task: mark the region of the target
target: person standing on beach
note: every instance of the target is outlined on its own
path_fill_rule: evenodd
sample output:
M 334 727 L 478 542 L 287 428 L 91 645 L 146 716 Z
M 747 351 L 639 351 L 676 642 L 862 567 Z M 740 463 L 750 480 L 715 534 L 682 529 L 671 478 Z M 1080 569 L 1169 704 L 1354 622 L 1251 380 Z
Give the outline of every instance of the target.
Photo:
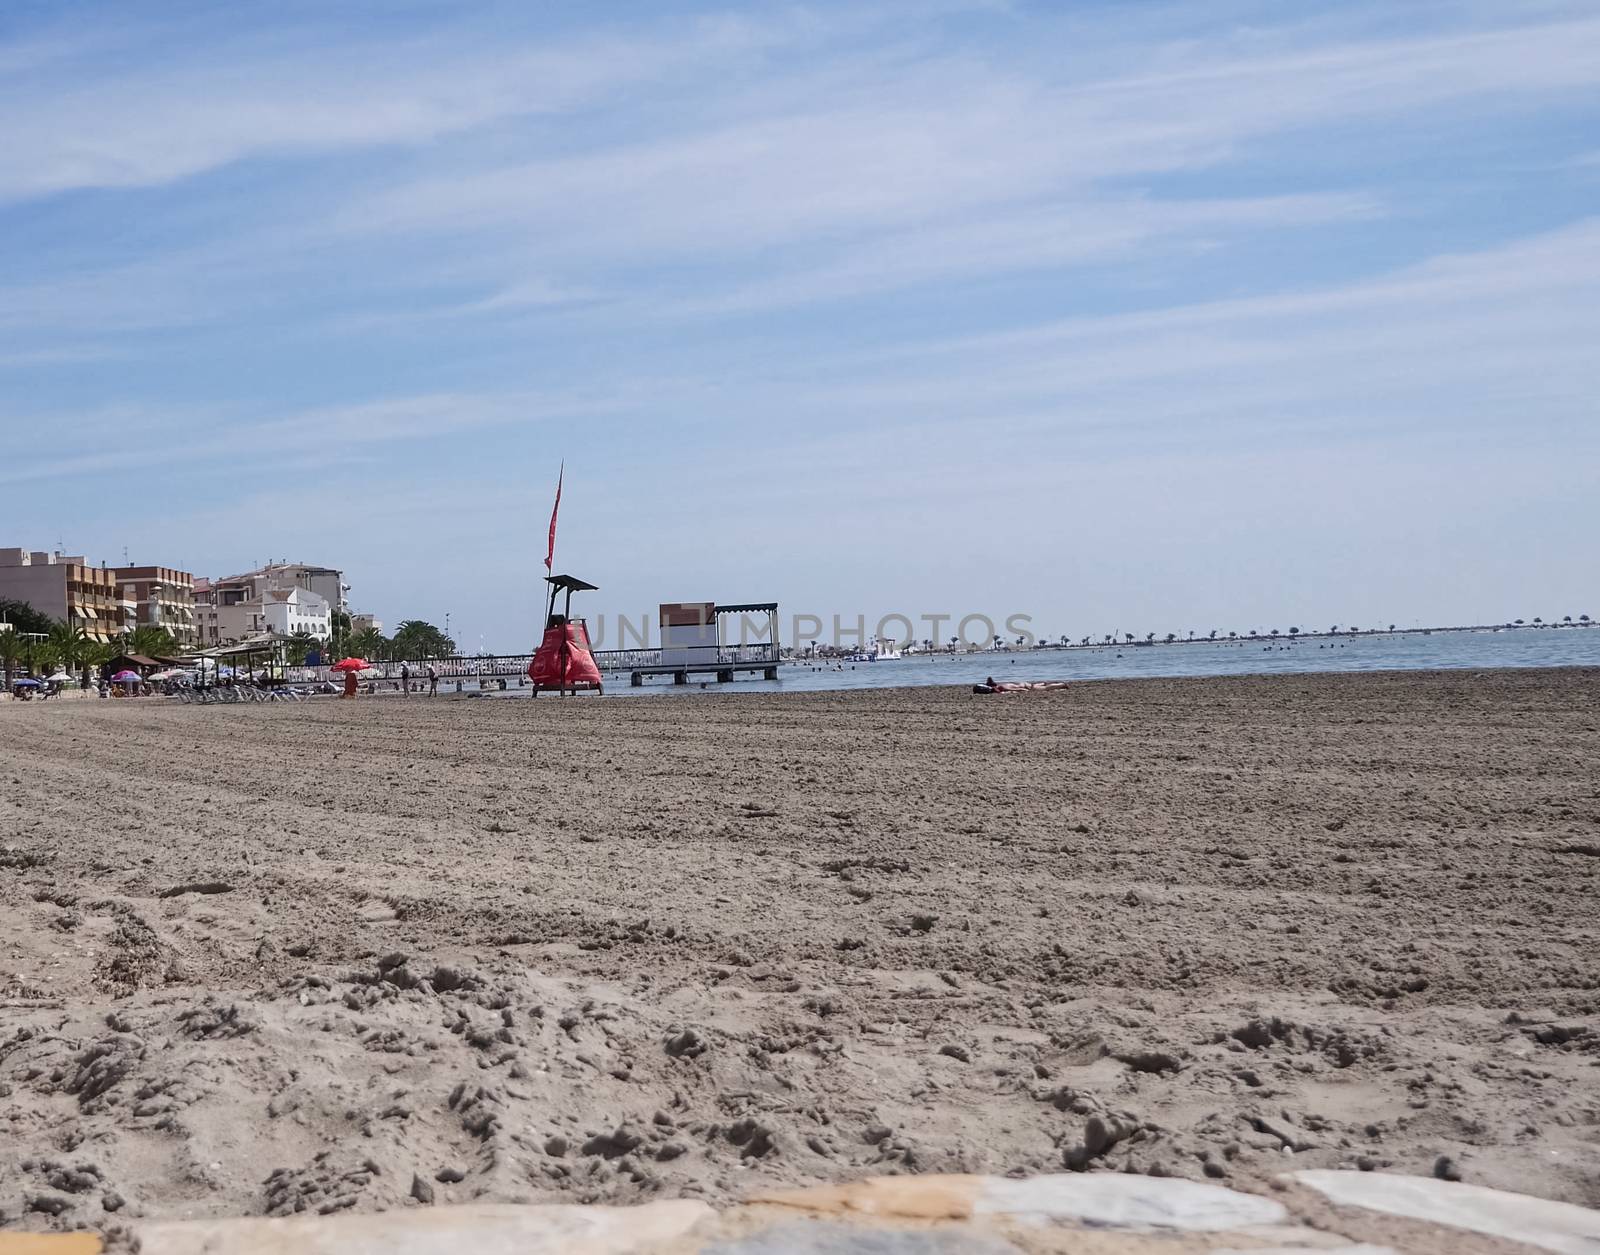
M 427 667 L 427 674 L 429 685 L 428 695 L 431 697 L 437 695 L 438 673 L 435 665 L 430 662 Z
M 355 698 L 357 690 L 357 679 L 354 670 L 346 670 L 344 674 L 344 690 L 340 699 Z
M 410 672 L 408 664 L 402 664 L 401 676 L 402 690 L 408 696 L 410 692 Z

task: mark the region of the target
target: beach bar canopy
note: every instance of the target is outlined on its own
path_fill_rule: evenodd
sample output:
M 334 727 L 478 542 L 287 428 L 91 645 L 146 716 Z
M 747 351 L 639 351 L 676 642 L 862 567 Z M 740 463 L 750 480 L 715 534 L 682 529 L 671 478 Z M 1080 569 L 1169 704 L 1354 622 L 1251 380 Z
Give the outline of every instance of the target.
M 137 671 L 143 674 L 161 667 L 162 661 L 144 655 L 131 653 L 117 656 L 107 661 L 100 669 L 102 675 L 106 677 L 125 671 Z
M 203 665 L 209 661 L 216 667 L 222 659 L 243 659 L 246 670 L 251 668 L 251 657 L 265 655 L 269 662 L 281 661 L 281 649 L 293 639 L 283 634 L 267 634 L 262 636 L 228 645 L 211 647 L 187 656 L 181 663 L 185 666 Z

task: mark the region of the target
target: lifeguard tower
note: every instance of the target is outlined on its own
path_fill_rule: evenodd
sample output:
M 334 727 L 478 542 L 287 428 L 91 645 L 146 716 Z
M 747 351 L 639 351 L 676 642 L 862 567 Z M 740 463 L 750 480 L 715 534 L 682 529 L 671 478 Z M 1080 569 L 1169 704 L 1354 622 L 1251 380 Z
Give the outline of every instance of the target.
M 535 698 L 542 690 L 576 695 L 580 691 L 603 692 L 600 672 L 594 659 L 585 620 L 571 617 L 571 597 L 575 591 L 597 591 L 597 586 L 564 574 L 545 577 L 549 590 L 544 638 L 527 670 Z M 556 603 L 562 592 L 566 595 L 561 612 L 557 614 Z

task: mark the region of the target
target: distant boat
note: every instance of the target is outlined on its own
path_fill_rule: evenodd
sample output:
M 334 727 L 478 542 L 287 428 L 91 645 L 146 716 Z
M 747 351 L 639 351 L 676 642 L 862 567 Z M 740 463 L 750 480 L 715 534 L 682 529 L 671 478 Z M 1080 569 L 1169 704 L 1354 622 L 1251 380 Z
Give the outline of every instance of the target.
M 858 651 L 845 657 L 845 661 L 856 663 L 895 660 L 903 659 L 903 652 L 891 642 L 875 637 L 869 649 Z

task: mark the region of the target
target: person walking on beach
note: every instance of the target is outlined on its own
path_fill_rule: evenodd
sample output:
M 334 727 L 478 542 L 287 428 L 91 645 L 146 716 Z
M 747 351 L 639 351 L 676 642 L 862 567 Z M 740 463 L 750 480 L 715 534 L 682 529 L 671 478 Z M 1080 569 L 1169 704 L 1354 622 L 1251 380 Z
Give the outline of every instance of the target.
M 357 690 L 357 679 L 354 669 L 344 671 L 344 689 L 340 699 L 355 698 Z
M 435 665 L 430 662 L 427 667 L 427 676 L 429 684 L 428 696 L 432 697 L 437 695 L 438 673 Z
M 402 664 L 401 676 L 402 690 L 408 696 L 410 692 L 410 672 L 408 664 Z

